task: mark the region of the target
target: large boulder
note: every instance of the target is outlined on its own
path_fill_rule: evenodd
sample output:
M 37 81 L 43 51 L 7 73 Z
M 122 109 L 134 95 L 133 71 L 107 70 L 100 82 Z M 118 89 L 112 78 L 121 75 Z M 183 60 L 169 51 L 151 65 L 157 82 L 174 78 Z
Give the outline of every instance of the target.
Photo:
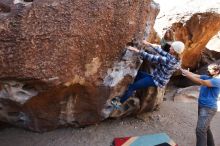
M 120 1 L 116 0 L 67 0 L 63 1 L 55 0 L 2 0 L 0 3 L 0 72 L 0 121 L 6 122 L 35 131 L 44 131 L 56 128 L 62 126 L 83 126 L 99 122 L 108 117 L 108 115 L 102 116 L 102 110 L 107 100 L 115 96 L 121 95 L 126 89 L 128 84 L 132 82 L 140 66 L 141 62 L 137 55 L 125 50 L 126 44 L 130 42 L 140 42 L 143 38 L 148 39 L 152 38 L 154 21 L 158 12 L 158 5 L 150 0 L 135 0 L 131 1 L 123 0 Z

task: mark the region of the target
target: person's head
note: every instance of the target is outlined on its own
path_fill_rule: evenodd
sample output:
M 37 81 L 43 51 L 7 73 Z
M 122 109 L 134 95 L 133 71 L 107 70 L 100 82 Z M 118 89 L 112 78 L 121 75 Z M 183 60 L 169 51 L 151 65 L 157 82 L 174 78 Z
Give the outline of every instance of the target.
M 208 71 L 210 76 L 216 76 L 220 74 L 220 66 L 218 64 L 214 63 L 209 65 L 208 66 Z
M 184 43 L 180 41 L 174 41 L 173 43 L 172 41 L 169 51 L 170 54 L 179 58 L 180 56 L 183 52 L 185 48 L 185 47 Z

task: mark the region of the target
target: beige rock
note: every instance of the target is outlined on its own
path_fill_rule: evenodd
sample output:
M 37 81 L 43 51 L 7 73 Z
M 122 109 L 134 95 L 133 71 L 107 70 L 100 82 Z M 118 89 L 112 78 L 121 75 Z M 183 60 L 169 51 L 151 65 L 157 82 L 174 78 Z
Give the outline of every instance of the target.
M 174 96 L 174 101 L 177 102 L 186 102 L 188 103 L 197 102 L 199 96 L 199 92 L 200 86 L 189 86 L 189 87 L 178 89 L 176 94 Z

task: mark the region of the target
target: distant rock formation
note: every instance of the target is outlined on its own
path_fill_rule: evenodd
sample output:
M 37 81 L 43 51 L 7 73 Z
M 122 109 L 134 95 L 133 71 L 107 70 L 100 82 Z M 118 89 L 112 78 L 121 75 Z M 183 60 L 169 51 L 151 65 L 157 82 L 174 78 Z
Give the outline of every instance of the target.
M 173 24 L 171 28 L 175 33 L 174 32 L 175 38 L 176 40 L 180 40 L 184 42 L 186 46 L 186 50 L 184 51 L 183 58 L 183 67 L 186 68 L 196 69 L 199 66 L 197 66 L 201 59 L 203 50 L 204 50 L 206 45 L 209 41 L 220 29 L 220 14 L 212 12 L 208 12 L 204 13 L 199 13 L 193 14 L 189 20 L 185 21 L 183 20 L 179 22 Z

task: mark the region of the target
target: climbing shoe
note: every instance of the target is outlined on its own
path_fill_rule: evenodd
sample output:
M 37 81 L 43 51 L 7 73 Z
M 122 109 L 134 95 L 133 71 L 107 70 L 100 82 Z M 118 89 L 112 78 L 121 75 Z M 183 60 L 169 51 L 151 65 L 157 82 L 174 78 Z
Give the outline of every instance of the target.
M 120 97 L 116 97 L 111 100 L 111 104 L 113 105 L 115 109 L 117 109 L 121 110 L 122 109 L 121 105 L 122 105 L 120 101 Z

